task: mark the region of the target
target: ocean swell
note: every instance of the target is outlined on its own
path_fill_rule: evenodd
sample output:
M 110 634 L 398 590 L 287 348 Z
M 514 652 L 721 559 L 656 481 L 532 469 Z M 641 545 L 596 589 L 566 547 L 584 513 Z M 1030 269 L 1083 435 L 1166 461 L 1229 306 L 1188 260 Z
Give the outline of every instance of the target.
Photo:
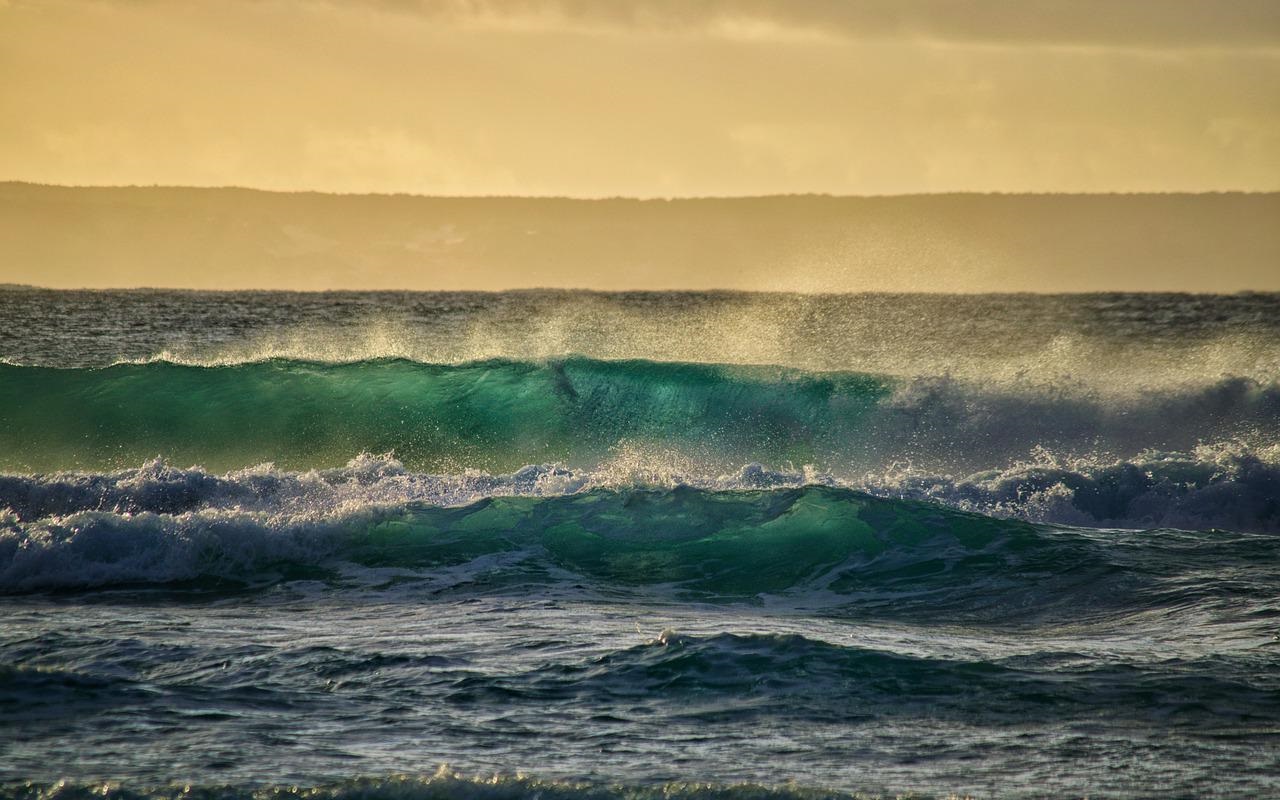
M 415 602 L 442 596 L 632 597 L 662 602 L 766 602 L 854 615 L 946 615 L 955 621 L 1068 615 L 1075 620 L 1223 596 L 1229 587 L 1180 582 L 1184 572 L 1209 566 L 1245 574 L 1275 561 L 1276 538 L 1213 531 L 1181 534 L 1102 532 L 1055 528 L 955 510 L 933 503 L 883 498 L 835 486 L 812 485 L 724 491 L 682 485 L 671 488 L 590 489 L 570 494 L 489 496 L 461 507 L 408 503 L 338 503 L 324 510 L 263 511 L 229 505 L 170 513 L 147 511 L 82 511 L 25 521 L 11 511 L 0 523 L 0 593 L 156 587 L 218 593 L 305 583 Z
M 1209 442 L 1237 440 L 1254 447 L 1271 447 L 1280 424 L 1280 386 L 1233 377 L 1134 395 L 1108 395 L 1068 385 L 990 386 L 945 376 L 898 379 L 848 372 L 807 372 L 779 367 L 601 360 L 573 357 L 547 361 L 488 361 L 443 365 L 391 359 L 339 364 L 277 360 L 217 366 L 183 365 L 160 361 L 77 370 L 0 364 L 0 469 L 10 472 L 119 469 L 161 455 L 171 461 L 227 471 L 269 461 L 289 469 L 339 467 L 357 452 L 392 452 L 411 469 L 456 472 L 469 468 L 505 473 L 531 463 L 564 463 L 576 468 L 594 466 L 625 445 L 672 450 L 720 472 L 751 461 L 770 465 L 811 464 L 836 475 L 859 474 L 908 459 L 917 468 L 953 473 L 1005 466 L 1039 448 L 1076 456 L 1127 458 L 1147 450 L 1188 450 Z
M 787 785 L 774 787 L 752 784 L 709 783 L 695 779 L 684 782 L 626 785 L 544 780 L 523 776 L 494 776 L 469 778 L 443 767 L 435 776 L 412 776 L 398 775 L 354 779 L 329 785 L 311 786 L 282 785 L 265 787 L 216 785 L 139 788 L 110 783 L 28 783 L 0 787 L 0 798 L 7 800 L 476 800 L 518 800 L 523 797 L 544 800 L 858 800 L 866 794 Z
M 561 464 L 531 464 L 507 474 L 470 470 L 442 474 L 412 471 L 394 456 L 361 454 L 343 467 L 292 472 L 267 464 L 220 474 L 197 467 L 179 468 L 158 458 L 136 467 L 108 472 L 60 472 L 32 475 L 0 475 L 0 505 L 23 523 L 84 512 L 172 515 L 205 510 L 301 517 L 412 503 L 453 507 L 504 496 L 556 497 L 600 489 L 618 490 L 691 488 L 714 492 L 824 486 L 847 488 L 883 497 L 930 501 L 965 511 L 1041 523 L 1114 528 L 1216 528 L 1247 532 L 1280 533 L 1280 453 L 1228 442 L 1184 452 L 1146 452 L 1130 459 L 1058 458 L 1045 449 L 1008 466 L 969 473 L 937 473 L 902 464 L 841 478 L 813 469 L 772 469 L 755 462 L 721 474 L 677 453 L 621 448 L 592 468 L 571 468 Z
M 477 467 L 508 470 L 530 462 L 595 459 L 624 438 L 711 444 L 714 451 L 765 453 L 797 461 L 810 460 L 821 440 L 846 435 L 889 389 L 881 380 L 858 374 L 809 374 L 784 369 L 644 362 L 609 362 L 575 358 L 549 362 L 486 361 L 460 365 L 432 365 L 400 360 L 334 364 L 276 361 L 209 367 L 157 362 L 115 365 L 100 369 L 62 369 L 0 365 L 0 458 L 9 469 L 101 468 L 139 461 L 159 453 L 177 461 L 232 468 L 268 461 L 291 467 L 338 466 L 354 453 L 395 451 L 400 460 L 417 468 Z
M 1079 543 L 1052 540 L 1025 523 L 952 511 L 930 504 L 882 499 L 834 487 L 715 492 L 685 487 L 618 491 L 603 489 L 551 497 L 491 497 L 457 508 L 416 503 L 340 508 L 327 513 L 278 514 L 230 509 L 205 509 L 174 514 L 86 511 L 24 523 L 11 514 L 0 529 L 0 588 L 9 591 L 85 588 L 134 583 L 159 584 L 212 579 L 245 583 L 320 576 L 333 579 L 344 565 L 415 571 L 435 588 L 440 576 L 466 571 L 463 583 L 502 586 L 508 580 L 546 585 L 581 582 L 612 589 L 659 590 L 674 597 L 739 598 L 794 591 L 848 593 L 908 586 L 916 593 L 941 580 L 940 589 L 966 591 L 964 572 L 1002 564 L 999 580 L 1023 581 L 1028 573 L 1049 578 L 1058 556 L 1080 567 Z
M 622 709 L 637 702 L 659 702 L 678 708 L 677 716 L 713 722 L 718 718 L 797 716 L 812 724 L 862 718 L 921 717 L 1018 724 L 1032 708 L 1037 715 L 1059 718 L 1088 717 L 1096 723 L 1112 722 L 1126 713 L 1136 721 L 1175 727 L 1203 726 L 1205 709 L 1240 723 L 1264 723 L 1280 701 L 1280 682 L 1266 677 L 1249 684 L 1221 677 L 1222 667 L 1211 658 L 1182 660 L 1154 667 L 1140 687 L 1133 684 L 1132 668 L 1100 665 L 1079 654 L 1043 652 L 995 660 L 933 657 L 831 642 L 795 634 L 745 634 L 685 635 L 669 629 L 653 640 L 578 663 L 555 663 L 512 675 L 468 678 L 453 685 L 449 702 L 556 703 L 587 696 Z

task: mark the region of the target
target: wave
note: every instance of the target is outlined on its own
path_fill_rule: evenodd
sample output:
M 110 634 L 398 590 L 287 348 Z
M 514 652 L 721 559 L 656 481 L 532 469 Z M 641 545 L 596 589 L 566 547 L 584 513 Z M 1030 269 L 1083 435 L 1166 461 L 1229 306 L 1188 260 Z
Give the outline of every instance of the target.
M 1273 597 L 1276 576 L 1266 572 L 1280 542 L 1272 537 L 1216 532 L 1177 534 L 1104 532 L 1054 528 L 949 509 L 933 503 L 883 498 L 834 486 L 807 486 L 719 491 L 683 486 L 672 488 L 591 489 L 571 494 L 491 496 L 466 505 L 339 502 L 323 510 L 263 511 L 231 504 L 177 512 L 89 510 L 25 521 L 12 511 L 0 521 L 0 593 L 157 587 L 220 594 L 289 583 L 413 600 L 490 594 L 584 597 L 631 597 L 662 602 L 766 602 L 854 615 L 945 615 L 956 621 L 1068 615 L 1075 620 L 1218 598 Z M 1235 575 L 1234 583 L 1182 582 L 1180 576 L 1197 569 Z
M 1060 459 L 1043 450 L 1036 459 L 962 476 L 933 474 L 908 468 L 896 468 L 879 475 L 868 475 L 856 485 L 865 491 L 884 496 L 935 501 L 956 508 L 991 515 L 1064 525 L 1116 528 L 1224 529 L 1249 532 L 1280 533 L 1280 460 L 1274 447 L 1260 452 L 1233 443 L 1197 447 L 1193 452 L 1145 452 L 1134 458 L 1118 460 Z
M 781 369 L 569 359 L 545 363 L 496 360 L 453 366 L 391 360 L 343 364 L 279 361 L 204 368 L 157 361 L 84 370 L 0 365 L 0 450 L 11 468 L 90 467 L 135 462 L 160 452 L 174 460 L 239 467 L 264 461 L 303 467 L 341 464 L 353 453 L 395 451 L 404 462 L 420 467 L 473 466 L 512 468 L 524 463 L 597 457 L 623 438 L 707 442 L 731 451 L 763 452 L 796 460 L 811 460 L 816 445 L 854 425 L 889 389 L 877 379 L 857 374 L 816 375 Z
M 64 781 L 52 784 L 32 783 L 0 786 L 0 796 L 6 800 L 220 800 L 250 800 L 263 797 L 305 800 L 370 800 L 375 797 L 390 800 L 517 800 L 522 797 L 548 800 L 857 800 L 866 794 L 786 785 L 773 787 L 754 784 L 709 783 L 704 781 L 624 785 L 538 779 L 526 776 L 495 776 L 470 778 L 444 767 L 433 776 L 397 776 L 360 778 L 320 786 L 279 785 L 270 787 L 213 785 L 139 788 L 111 783 L 79 783 Z
M 255 575 L 349 562 L 371 567 L 433 570 L 463 565 L 486 556 L 509 554 L 517 564 L 508 571 L 523 579 L 557 580 L 554 569 L 617 586 L 672 586 L 705 594 L 745 595 L 783 590 L 815 579 L 848 560 L 873 559 L 892 544 L 899 515 L 919 519 L 913 529 L 944 513 L 937 535 L 962 539 L 980 552 L 989 542 L 1009 533 L 1031 535 L 1029 525 L 940 510 L 920 503 L 886 501 L 835 488 L 813 487 L 768 491 L 720 493 L 680 487 L 669 490 L 597 490 L 551 497 L 490 497 L 458 508 L 413 503 L 284 515 L 223 508 L 171 514 L 88 511 L 24 523 L 11 516 L 0 536 L 0 587 L 13 590 L 185 581 L 207 578 L 251 580 Z M 928 537 L 922 527 L 914 535 Z
M 845 476 L 907 460 L 918 468 L 949 471 L 1007 465 L 1040 447 L 1070 454 L 1127 457 L 1148 449 L 1188 450 L 1206 442 L 1236 439 L 1258 447 L 1272 446 L 1280 426 L 1280 385 L 1232 377 L 1125 398 L 1062 386 L 1009 388 L 943 377 L 898 379 L 848 372 L 807 372 L 779 367 L 601 360 L 573 357 L 547 361 L 493 360 L 443 366 L 393 359 L 337 364 L 281 360 L 214 366 L 196 366 L 157 361 L 79 370 L 0 364 L 0 468 L 13 472 L 120 468 L 161 454 L 171 461 L 227 470 L 270 461 L 287 468 L 338 467 L 357 452 L 391 452 L 413 469 L 459 472 L 466 467 L 505 472 L 533 462 L 593 466 L 623 446 L 671 450 L 705 466 L 723 469 L 741 463 L 812 464 Z
M 438 703 L 464 715 L 471 709 L 566 708 L 589 704 L 599 713 L 625 719 L 642 706 L 668 720 L 710 723 L 766 718 L 775 723 L 793 719 L 807 725 L 846 724 L 853 720 L 927 717 L 987 725 L 1022 724 L 1028 718 L 1087 719 L 1094 724 L 1159 721 L 1167 727 L 1219 729 L 1224 723 L 1266 725 L 1280 712 L 1280 685 L 1269 658 L 1239 653 L 1150 661 L 1104 661 L 1083 653 L 1049 649 L 992 658 L 973 652 L 925 656 L 908 644 L 899 649 L 850 644 L 793 633 L 739 633 L 687 634 L 668 629 L 649 641 L 606 648 L 589 656 L 573 653 L 532 666 L 489 672 L 478 671 L 468 660 L 416 654 L 358 651 L 321 646 L 286 648 L 272 656 L 270 681 L 263 681 L 263 664 L 253 657 L 220 668 L 214 676 L 194 666 L 209 657 L 197 649 L 168 653 L 170 669 L 139 676 L 137 652 L 122 657 L 109 651 L 132 645 L 110 640 L 77 640 L 82 659 L 97 658 L 95 673 L 70 668 L 0 667 L 0 710 L 28 721 L 72 716 L 121 704 L 216 708 L 225 713 L 252 704 L 303 708 L 326 700 L 306 695 L 319 682 L 340 696 L 372 686 L 412 688 L 414 704 Z M 104 671 L 103 659 L 116 666 L 131 659 L 134 666 Z M 24 642 L 29 651 L 48 640 Z
M 1147 452 L 1128 460 L 1062 459 L 1042 450 L 1035 459 L 970 474 L 933 473 L 903 465 L 844 479 L 811 469 L 773 470 L 755 462 L 721 474 L 670 452 L 616 449 L 609 460 L 590 468 L 570 468 L 560 464 L 533 464 L 503 475 L 474 470 L 441 474 L 412 471 L 392 455 L 361 455 L 339 468 L 289 472 L 267 464 L 220 474 L 196 467 L 180 469 L 161 459 L 152 459 L 138 467 L 101 473 L 60 472 L 38 475 L 0 475 L 0 506 L 24 522 L 91 511 L 172 515 L 204 510 L 251 512 L 272 516 L 312 517 L 360 508 L 415 503 L 453 507 L 501 496 L 555 497 L 600 489 L 620 490 L 688 487 L 712 492 L 829 486 L 860 491 L 882 497 L 933 502 L 960 510 L 1039 523 L 1108 528 L 1226 529 L 1243 532 L 1280 533 L 1280 452 L 1224 443 L 1187 452 Z
M 1093 722 L 1114 721 L 1128 714 L 1140 722 L 1159 718 L 1164 725 L 1202 725 L 1216 713 L 1240 723 L 1267 723 L 1280 708 L 1279 684 L 1262 669 L 1247 680 L 1228 676 L 1226 660 L 1210 658 L 1142 665 L 1106 664 L 1077 653 L 1045 652 L 995 659 L 924 656 L 876 648 L 838 644 L 797 634 L 741 634 L 685 635 L 668 629 L 654 640 L 575 663 L 554 663 L 516 674 L 474 676 L 452 684 L 448 700 L 453 703 L 560 703 L 588 695 L 597 703 L 634 703 L 656 698 L 681 708 L 678 717 L 708 720 L 729 716 L 799 717 L 812 724 L 847 723 L 849 719 L 922 716 L 961 719 L 970 724 L 1023 723 L 1032 712 L 1038 717 L 1089 717 Z M 1145 680 L 1135 686 L 1134 674 L 1140 670 Z
M 0 712 L 9 723 L 27 724 L 69 718 L 95 711 L 100 712 L 118 708 L 122 702 L 145 702 L 148 698 L 146 689 L 133 680 L 60 668 L 9 665 L 0 665 Z

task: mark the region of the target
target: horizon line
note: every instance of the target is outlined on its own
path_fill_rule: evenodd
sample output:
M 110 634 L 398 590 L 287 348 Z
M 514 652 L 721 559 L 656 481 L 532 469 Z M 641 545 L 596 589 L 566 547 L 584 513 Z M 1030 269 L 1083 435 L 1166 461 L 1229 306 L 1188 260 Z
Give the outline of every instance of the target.
M 1263 190 L 1227 189 L 1137 191 L 1117 190 L 1100 192 L 1064 191 L 951 190 L 947 191 L 857 194 L 839 194 L 827 192 L 786 192 L 733 195 L 598 195 L 594 196 L 554 194 L 431 194 L 413 192 L 367 191 L 343 191 L 316 189 L 274 189 L 232 184 L 219 185 L 171 184 L 64 184 L 15 179 L 0 180 L 0 186 L 22 186 L 46 189 L 89 190 L 167 190 L 236 191 L 284 195 L 313 195 L 354 198 L 412 198 L 454 200 L 525 200 L 666 202 L 724 200 L 750 200 L 796 198 L 823 199 L 880 199 L 942 197 L 1133 197 L 1241 195 L 1260 196 L 1280 194 L 1280 188 Z
M 431 289 L 391 288 L 369 289 L 339 288 L 312 289 L 264 288 L 208 288 L 169 286 L 151 286 L 59 287 L 17 282 L 0 282 L 0 291 L 105 292 L 173 292 L 215 294 L 254 293 L 301 294 L 377 294 L 381 293 L 414 294 L 458 294 L 573 293 L 603 295 L 648 294 L 793 295 L 816 297 L 830 297 L 854 295 L 1017 296 L 1094 296 L 1117 295 L 1206 296 L 1280 295 L 1280 290 L 1256 289 L 1242 289 L 1214 292 L 1159 290 L 1007 291 L 866 290 L 813 292 L 800 290 L 715 288 L 691 289 L 668 288 L 597 289 L 586 287 L 560 287 L 550 286 L 512 287 L 500 289 Z

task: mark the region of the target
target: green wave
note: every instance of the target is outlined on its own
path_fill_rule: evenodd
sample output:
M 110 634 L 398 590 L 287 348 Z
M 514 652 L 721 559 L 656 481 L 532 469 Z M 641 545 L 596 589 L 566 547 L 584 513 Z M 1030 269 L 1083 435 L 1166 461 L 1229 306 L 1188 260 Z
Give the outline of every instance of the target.
M 221 366 L 197 366 L 158 361 L 82 370 L 0 364 L 0 471 L 118 468 L 161 454 L 171 460 L 230 470 L 271 460 L 283 468 L 339 466 L 359 452 L 392 452 L 411 469 L 512 469 L 531 463 L 597 460 L 620 442 L 660 442 L 740 464 L 745 461 L 807 462 L 836 447 L 859 428 L 863 415 L 890 391 L 884 380 L 856 373 L 808 373 L 780 368 L 570 358 L 545 362 L 496 360 L 440 366 L 397 359 L 337 364 L 280 360 Z
M 598 489 L 568 496 L 493 496 L 465 506 L 445 507 L 418 502 L 347 509 L 332 515 L 265 516 L 247 511 L 208 511 L 177 515 L 89 511 L 50 520 L 0 525 L 0 593 L 138 585 L 233 591 L 295 580 L 333 580 L 335 588 L 372 579 L 372 588 L 382 588 L 389 568 L 401 576 L 391 582 L 425 580 L 428 591 L 543 593 L 551 589 L 717 602 L 780 594 L 893 614 L 946 611 L 956 618 L 984 614 L 992 608 L 1006 618 L 1014 608 L 1043 612 L 1065 603 L 1078 618 L 1088 608 L 1109 608 L 1112 602 L 1101 597 L 1117 574 L 1085 536 L 1015 520 L 992 518 L 917 501 L 886 499 L 836 487 L 810 486 L 770 490 L 713 491 L 691 488 L 624 490 Z M 351 566 L 371 568 L 364 578 L 345 572 Z M 1122 603 L 1132 599 L 1133 584 L 1126 586 Z
M 417 569 L 456 566 L 499 552 L 537 552 L 535 559 L 604 587 L 665 587 L 704 598 L 819 590 L 832 596 L 937 591 L 967 595 L 1027 572 L 1045 579 L 1067 566 L 1095 575 L 1093 559 L 1071 538 L 1051 537 L 1032 524 L 962 512 L 922 502 L 886 499 L 835 487 L 809 486 L 790 489 L 714 492 L 684 486 L 669 490 L 596 491 L 557 497 L 494 497 L 456 508 L 410 504 L 398 515 L 370 526 L 344 549 L 341 557 L 369 566 Z M 520 582 L 531 578 L 529 562 L 507 577 Z
M 597 490 L 571 495 L 490 497 L 465 506 L 445 507 L 419 502 L 354 509 L 326 517 L 267 518 L 248 512 L 169 515 L 91 511 L 49 522 L 22 523 L 0 531 L 0 591 L 219 581 L 242 587 L 280 580 L 313 579 L 341 563 L 409 571 L 421 576 L 451 575 L 471 590 L 567 585 L 715 599 L 795 592 L 894 605 L 907 596 L 933 610 L 954 600 L 970 611 L 1011 593 L 1039 596 L 1052 583 L 1049 596 L 1029 605 L 1066 595 L 1064 585 L 1094 584 L 1107 569 L 1080 538 L 1015 520 L 993 518 L 915 501 L 886 499 L 835 487 L 811 486 L 786 489 L 717 492 L 685 487 L 666 490 Z

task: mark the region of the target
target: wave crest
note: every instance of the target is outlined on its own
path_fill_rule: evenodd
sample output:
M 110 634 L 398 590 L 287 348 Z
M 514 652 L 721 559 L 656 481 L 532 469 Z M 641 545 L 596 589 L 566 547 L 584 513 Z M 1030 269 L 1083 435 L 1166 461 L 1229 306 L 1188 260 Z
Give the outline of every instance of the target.
M 754 462 L 725 473 L 710 471 L 697 459 L 669 450 L 633 445 L 617 446 L 607 459 L 587 469 L 553 463 L 531 464 L 506 474 L 474 470 L 437 474 L 412 471 L 391 454 L 362 454 L 339 468 L 291 472 L 267 464 L 220 474 L 196 467 L 181 469 L 162 459 L 151 459 L 139 467 L 102 473 L 60 472 L 43 475 L 0 475 L 0 506 L 24 522 L 85 512 L 174 515 L 203 510 L 247 512 L 285 520 L 412 503 L 453 507 L 502 496 L 556 497 L 601 489 L 617 490 L 693 488 L 711 492 L 831 486 L 892 498 L 929 501 L 960 510 L 1039 523 L 1116 528 L 1211 528 L 1280 534 L 1280 449 L 1253 449 L 1236 441 L 1180 452 L 1145 452 L 1131 459 L 1063 458 L 1043 449 L 1007 467 L 957 474 L 926 471 L 907 462 L 856 477 L 837 477 L 811 467 L 776 469 Z
M 824 471 L 847 477 L 908 459 L 920 469 L 954 475 L 1009 464 L 1040 447 L 1060 453 L 1128 458 L 1147 450 L 1187 451 L 1207 442 L 1238 440 L 1258 449 L 1274 446 L 1280 425 L 1280 385 L 1230 377 L 1131 398 L 1063 386 L 1010 388 L 942 377 L 901 380 L 857 373 L 808 372 L 777 367 L 596 360 L 578 357 L 546 362 L 490 361 L 444 366 L 392 360 L 337 364 L 281 360 L 210 368 L 157 362 L 92 369 L 61 369 L 0 365 L 0 469 L 28 472 L 73 468 L 105 470 L 159 455 L 224 471 L 270 460 L 287 468 L 338 467 L 355 452 L 393 452 L 412 469 L 458 473 L 468 467 L 503 473 L 527 464 L 561 462 L 577 468 L 592 467 L 627 445 L 683 454 L 704 474 L 747 463 L 819 465 Z
M 587 489 L 567 494 L 490 495 L 462 506 L 338 500 L 322 509 L 295 510 L 210 505 L 178 513 L 87 511 L 23 521 L 15 512 L 0 518 L 0 592 L 78 591 L 107 587 L 190 589 L 218 594 L 279 585 L 330 587 L 418 601 L 446 595 L 489 594 L 572 598 L 630 597 L 647 602 L 768 602 L 858 616 L 946 615 L 951 621 L 1105 615 L 1227 595 L 1238 601 L 1240 591 L 1179 578 L 1189 569 L 1241 575 L 1271 568 L 1278 539 L 1213 531 L 1181 534 L 1097 532 L 1047 527 L 959 511 L 934 503 L 884 498 L 835 486 L 812 485 L 726 491 L 679 485 L 673 488 Z M 431 480 L 371 461 L 352 468 L 350 489 L 361 491 L 360 477 L 392 472 L 363 486 L 377 492 L 381 481 Z M 731 479 L 757 482 L 787 479 L 753 467 Z M 283 477 L 283 486 L 322 484 L 326 475 Z M 516 479 L 533 486 L 556 470 L 533 469 Z M 1258 573 L 1257 586 L 1269 586 L 1275 577 Z

